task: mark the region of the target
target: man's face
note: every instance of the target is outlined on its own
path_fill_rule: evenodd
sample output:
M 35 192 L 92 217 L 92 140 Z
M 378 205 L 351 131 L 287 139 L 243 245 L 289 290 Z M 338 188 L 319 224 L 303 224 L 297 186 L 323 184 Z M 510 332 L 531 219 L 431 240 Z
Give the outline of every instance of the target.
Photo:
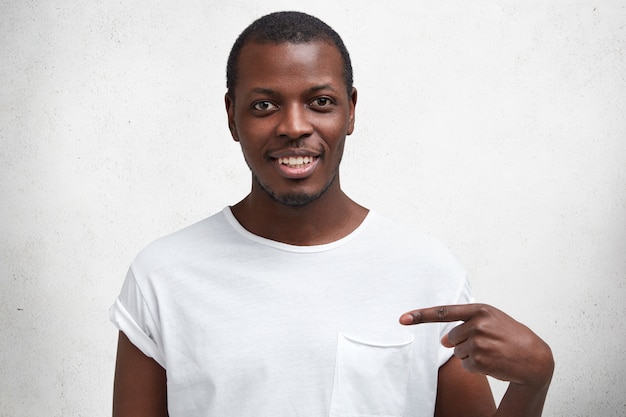
M 253 180 L 253 192 L 265 192 L 278 202 L 291 206 L 302 206 L 314 201 L 332 186 L 339 187 L 338 173 L 346 136 L 352 133 L 354 126 L 354 113 L 356 101 L 356 90 L 349 96 L 343 76 L 343 65 L 340 53 L 331 43 L 317 41 L 300 44 L 248 43 L 242 48 L 238 63 L 237 83 L 232 97 L 225 97 L 230 130 L 234 139 L 240 143 L 244 157 L 252 172 Z

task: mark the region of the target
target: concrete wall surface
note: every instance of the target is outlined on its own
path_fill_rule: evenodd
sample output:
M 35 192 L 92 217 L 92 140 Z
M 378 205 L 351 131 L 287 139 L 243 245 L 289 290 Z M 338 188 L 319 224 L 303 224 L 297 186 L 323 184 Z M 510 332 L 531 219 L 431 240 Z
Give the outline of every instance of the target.
M 226 56 L 237 34 L 256 17 L 275 10 L 296 9 L 317 15 L 339 31 L 351 53 L 359 96 L 356 131 L 348 140 L 342 168 L 342 186 L 356 201 L 446 241 L 468 271 L 477 300 L 496 305 L 533 329 L 552 346 L 557 365 L 544 416 L 622 417 L 626 415 L 626 57 L 626 4 L 623 0 L 571 1 L 328 1 L 191 1 L 0 0 L 0 417 L 110 416 L 117 331 L 108 321 L 108 308 L 118 293 L 128 265 L 139 250 L 154 239 L 203 218 L 242 198 L 249 189 L 249 172 L 228 131 L 223 102 Z M 505 384 L 492 380 L 497 397 L 502 395 Z

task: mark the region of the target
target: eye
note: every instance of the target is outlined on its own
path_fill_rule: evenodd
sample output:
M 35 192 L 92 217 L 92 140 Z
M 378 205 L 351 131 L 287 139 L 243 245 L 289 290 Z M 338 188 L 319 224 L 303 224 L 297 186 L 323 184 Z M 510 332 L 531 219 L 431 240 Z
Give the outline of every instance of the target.
M 264 101 L 259 101 L 254 103 L 252 106 L 253 109 L 258 111 L 265 112 L 274 111 L 278 109 L 278 106 L 277 106 L 273 103 L 271 101 L 263 100 Z
M 312 101 L 310 105 L 311 107 L 320 108 L 327 108 L 332 105 L 335 104 L 334 100 L 328 97 L 317 97 Z

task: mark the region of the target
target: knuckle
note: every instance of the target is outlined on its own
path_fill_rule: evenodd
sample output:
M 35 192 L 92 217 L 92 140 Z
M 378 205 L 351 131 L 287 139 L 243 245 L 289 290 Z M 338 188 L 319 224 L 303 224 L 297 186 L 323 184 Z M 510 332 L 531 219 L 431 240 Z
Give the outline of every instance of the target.
M 483 335 L 487 333 L 488 333 L 488 326 L 485 322 L 481 321 L 477 321 L 473 326 L 472 329 L 472 333 L 476 335 Z
M 442 307 L 438 307 L 436 312 L 438 319 L 444 319 L 447 317 L 448 313 L 448 307 L 444 306 L 440 306 Z
M 423 318 L 423 314 L 419 311 L 415 311 L 411 313 L 411 315 L 413 318 L 413 323 L 418 323 L 422 322 Z
M 468 358 L 462 361 L 462 366 L 466 371 L 470 372 L 475 373 L 479 372 L 478 367 L 474 361 L 473 358 Z
M 489 306 L 485 304 L 477 304 L 477 312 L 481 315 L 486 315 L 490 314 L 490 306 Z
M 471 340 L 472 350 L 478 354 L 481 352 L 485 351 L 487 347 L 486 344 L 483 339 L 479 338 L 474 338 Z
M 458 357 L 462 356 L 461 355 L 460 349 L 458 345 L 457 344 L 454 348 L 454 355 Z
M 476 368 L 484 369 L 485 365 L 485 356 L 479 352 L 475 352 L 472 356 L 472 361 L 473 361 Z

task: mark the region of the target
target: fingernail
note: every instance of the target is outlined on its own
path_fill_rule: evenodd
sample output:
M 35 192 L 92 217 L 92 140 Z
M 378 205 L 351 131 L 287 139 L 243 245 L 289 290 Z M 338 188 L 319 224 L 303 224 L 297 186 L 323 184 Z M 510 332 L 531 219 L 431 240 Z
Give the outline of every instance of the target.
M 407 314 L 402 315 L 400 319 L 400 323 L 406 325 L 414 324 L 419 323 L 419 320 L 416 320 L 416 316 L 410 313 L 405 313 Z

